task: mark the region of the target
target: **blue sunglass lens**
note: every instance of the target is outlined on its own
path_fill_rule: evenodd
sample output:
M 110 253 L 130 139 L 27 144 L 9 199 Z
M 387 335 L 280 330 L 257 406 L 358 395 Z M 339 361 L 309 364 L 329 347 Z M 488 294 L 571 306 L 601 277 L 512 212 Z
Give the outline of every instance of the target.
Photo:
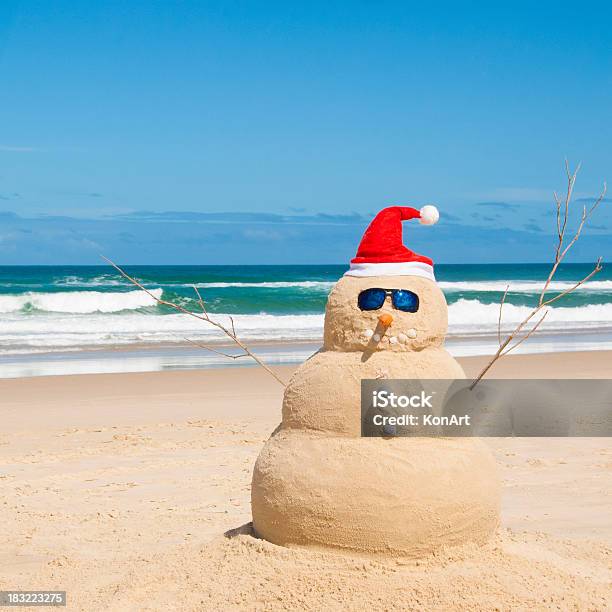
M 374 288 L 372 289 L 368 289 L 361 292 L 358 297 L 358 305 L 361 310 L 375 310 L 381 308 L 385 300 L 386 294 L 384 290 Z
M 405 290 L 397 290 L 392 292 L 392 302 L 394 307 L 399 310 L 413 313 L 417 311 L 419 306 L 419 298 L 415 293 Z

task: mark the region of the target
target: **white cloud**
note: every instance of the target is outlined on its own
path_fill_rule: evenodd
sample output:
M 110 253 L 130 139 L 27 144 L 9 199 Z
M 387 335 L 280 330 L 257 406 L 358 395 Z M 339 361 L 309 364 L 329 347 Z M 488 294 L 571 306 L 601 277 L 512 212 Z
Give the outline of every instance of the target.
M 0 144 L 0 151 L 5 152 L 25 153 L 36 152 L 40 152 L 44 150 L 37 147 L 21 146 L 17 146 Z

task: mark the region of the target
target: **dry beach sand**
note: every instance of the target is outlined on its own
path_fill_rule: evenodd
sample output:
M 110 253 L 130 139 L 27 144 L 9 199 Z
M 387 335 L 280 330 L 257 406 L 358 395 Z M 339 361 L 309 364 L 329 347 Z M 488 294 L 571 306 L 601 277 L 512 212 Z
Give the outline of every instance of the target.
M 416 561 L 371 559 L 280 548 L 250 535 L 250 479 L 256 455 L 280 419 L 282 388 L 267 374 L 257 367 L 201 371 L 44 377 L 0 381 L 2 428 L 0 432 L 0 589 L 67 589 L 69 610 L 223 610 L 227 609 L 604 610 L 612 606 L 612 442 L 608 439 L 489 439 L 503 477 L 502 526 L 489 545 L 448 550 L 436 556 Z M 494 371 L 498 377 L 562 377 L 611 378 L 612 352 L 510 356 Z M 468 375 L 476 372 L 483 358 L 461 359 Z M 278 368 L 287 378 L 292 368 Z

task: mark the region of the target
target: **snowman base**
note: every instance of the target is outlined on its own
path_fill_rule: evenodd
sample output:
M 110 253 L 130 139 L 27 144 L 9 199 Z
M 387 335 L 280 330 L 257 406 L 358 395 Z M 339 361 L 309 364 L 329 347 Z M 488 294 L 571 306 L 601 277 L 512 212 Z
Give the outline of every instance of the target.
M 498 527 L 500 487 L 493 457 L 480 440 L 471 438 L 397 438 L 393 439 L 338 437 L 330 437 L 312 431 L 281 429 L 268 440 L 255 465 L 252 484 L 253 527 L 257 535 L 277 545 L 318 549 L 332 549 L 360 554 L 423 557 L 449 546 L 485 542 Z

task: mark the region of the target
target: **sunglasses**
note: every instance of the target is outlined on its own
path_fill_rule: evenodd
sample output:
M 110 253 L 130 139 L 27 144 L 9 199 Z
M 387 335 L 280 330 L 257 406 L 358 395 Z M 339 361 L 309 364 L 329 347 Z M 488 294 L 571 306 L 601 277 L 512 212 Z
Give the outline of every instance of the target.
M 403 289 L 394 289 L 370 288 L 359 293 L 358 300 L 358 305 L 361 310 L 368 311 L 380 309 L 383 305 L 387 296 L 391 296 L 393 308 L 406 312 L 414 313 L 418 311 L 419 305 L 419 297 L 411 291 Z

